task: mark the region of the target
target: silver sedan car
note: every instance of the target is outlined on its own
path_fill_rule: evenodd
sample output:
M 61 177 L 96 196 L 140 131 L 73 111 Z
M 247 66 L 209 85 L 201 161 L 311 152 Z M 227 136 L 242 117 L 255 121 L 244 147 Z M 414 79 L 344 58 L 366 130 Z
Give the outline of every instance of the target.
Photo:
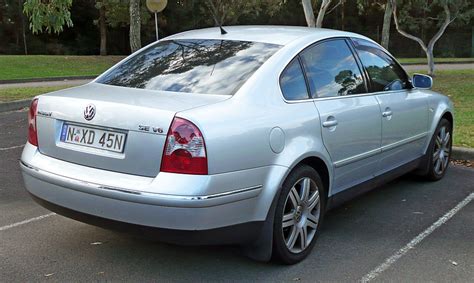
M 332 30 L 299 27 L 265 26 L 225 27 L 226 34 L 215 28 L 190 31 L 170 36 L 137 51 L 88 84 L 35 97 L 30 107 L 28 140 L 21 158 L 21 167 L 26 188 L 38 203 L 59 214 L 91 224 L 181 244 L 239 244 L 249 257 L 259 260 L 277 259 L 288 264 L 299 262 L 309 254 L 315 244 L 325 212 L 343 201 L 408 172 L 414 171 L 428 180 L 435 181 L 443 177 L 449 164 L 453 124 L 453 105 L 447 97 L 430 90 L 432 83 L 431 77 L 415 74 L 411 79 L 393 56 L 372 40 L 357 34 Z

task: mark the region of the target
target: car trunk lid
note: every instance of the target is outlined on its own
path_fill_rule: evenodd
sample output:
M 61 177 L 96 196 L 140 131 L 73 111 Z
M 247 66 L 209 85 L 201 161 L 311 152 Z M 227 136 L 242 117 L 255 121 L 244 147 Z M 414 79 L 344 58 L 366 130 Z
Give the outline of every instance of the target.
M 182 111 L 222 101 L 231 97 L 223 95 L 210 95 L 164 92 L 118 87 L 95 83 L 91 83 L 86 85 L 56 92 L 41 96 L 39 101 L 37 122 L 39 150 L 42 154 L 69 162 L 112 171 L 152 177 L 157 175 L 160 169 L 161 159 L 168 129 L 176 113 Z

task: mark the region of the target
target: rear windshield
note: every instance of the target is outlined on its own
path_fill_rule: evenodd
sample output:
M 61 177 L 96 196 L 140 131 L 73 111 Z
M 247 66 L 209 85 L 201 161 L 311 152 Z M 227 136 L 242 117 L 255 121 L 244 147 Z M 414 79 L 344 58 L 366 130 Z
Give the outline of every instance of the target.
M 160 42 L 149 47 L 132 57 L 121 63 L 101 77 L 97 82 L 117 86 L 165 91 L 208 94 L 232 95 L 265 61 L 279 49 L 279 45 L 254 42 L 223 40 L 196 39 L 194 40 L 170 40 Z

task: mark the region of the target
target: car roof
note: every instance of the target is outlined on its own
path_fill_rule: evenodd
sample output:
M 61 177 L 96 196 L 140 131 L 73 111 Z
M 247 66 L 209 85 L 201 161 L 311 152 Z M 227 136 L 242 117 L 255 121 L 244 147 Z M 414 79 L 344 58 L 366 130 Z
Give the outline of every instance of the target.
M 222 35 L 218 27 L 207 28 L 183 32 L 164 38 L 165 40 L 170 39 L 215 39 L 220 40 L 224 39 L 229 40 L 234 40 L 259 42 L 282 45 L 286 45 L 295 40 L 305 37 L 312 37 L 315 39 L 321 39 L 331 37 L 353 37 L 366 38 L 357 34 L 353 33 L 335 30 L 319 28 L 315 28 L 296 26 L 224 26 L 224 28 L 227 33 Z

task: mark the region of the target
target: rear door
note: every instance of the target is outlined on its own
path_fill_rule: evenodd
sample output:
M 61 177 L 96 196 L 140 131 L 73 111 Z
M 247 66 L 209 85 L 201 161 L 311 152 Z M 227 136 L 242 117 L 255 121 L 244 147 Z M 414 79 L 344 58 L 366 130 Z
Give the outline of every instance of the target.
M 375 96 L 380 104 L 382 115 L 382 152 L 379 173 L 383 173 L 417 158 L 423 154 L 423 145 L 426 143 L 428 123 L 428 101 L 426 95 L 420 92 L 415 89 L 411 89 L 407 74 L 393 58 L 375 44 L 365 40 L 359 39 L 353 39 L 354 46 L 361 61 L 365 68 L 370 79 L 370 90 Z
M 322 136 L 324 144 L 330 155 L 335 168 L 332 193 L 336 193 L 369 179 L 373 177 L 378 165 L 381 140 L 381 128 L 380 109 L 377 99 L 372 95 L 368 94 L 363 74 L 353 54 L 349 44 L 345 39 L 332 39 L 317 43 L 303 51 L 300 56 L 306 73 L 311 93 L 320 116 Z

